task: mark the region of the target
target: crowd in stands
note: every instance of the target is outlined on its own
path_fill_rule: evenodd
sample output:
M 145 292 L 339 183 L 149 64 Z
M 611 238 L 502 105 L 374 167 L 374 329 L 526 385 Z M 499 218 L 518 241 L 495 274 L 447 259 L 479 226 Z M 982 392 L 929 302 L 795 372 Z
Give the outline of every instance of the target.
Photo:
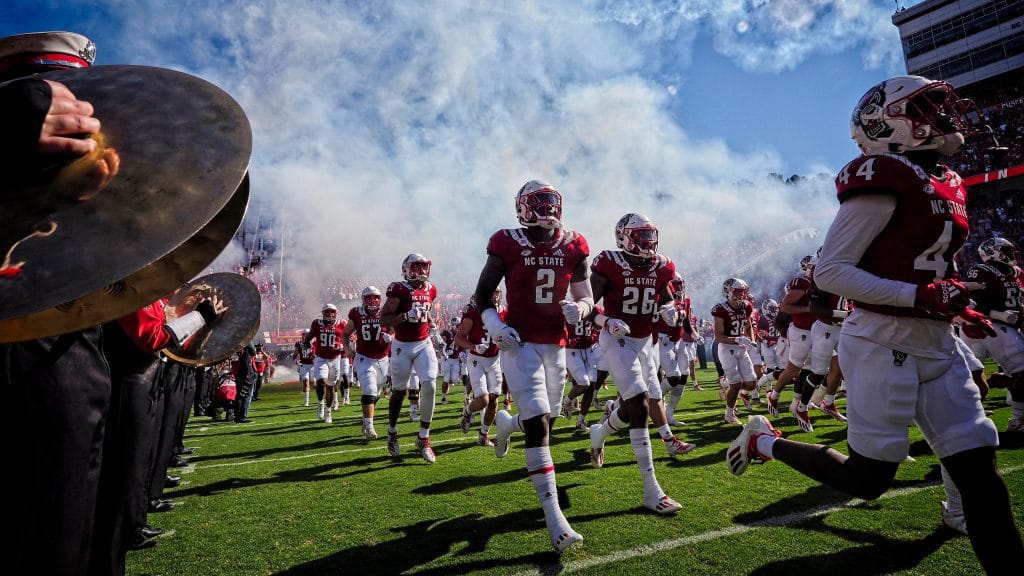
M 998 79 L 998 83 L 988 83 L 974 91 L 965 91 L 976 103 L 984 119 L 983 124 L 990 126 L 1000 146 L 1007 151 L 1001 152 L 991 150 L 993 143 L 990 139 L 982 138 L 968 141 L 960 153 L 948 159 L 947 164 L 965 177 L 985 173 L 1003 168 L 1024 164 L 1024 74 L 1018 74 L 1006 79 Z

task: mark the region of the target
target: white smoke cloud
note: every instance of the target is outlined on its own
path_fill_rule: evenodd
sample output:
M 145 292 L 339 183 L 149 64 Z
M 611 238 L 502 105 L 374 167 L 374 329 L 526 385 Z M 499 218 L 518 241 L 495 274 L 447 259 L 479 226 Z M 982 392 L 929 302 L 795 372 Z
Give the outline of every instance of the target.
M 791 187 L 765 178 L 780 162 L 771 149 L 739 154 L 725 142 L 686 133 L 670 113 L 668 100 L 682 98 L 692 44 L 699 34 L 711 34 L 716 50 L 747 70 L 763 73 L 791 69 L 815 54 L 860 49 L 866 66 L 883 67 L 899 61 L 899 45 L 887 2 L 854 0 L 736 0 L 573 2 L 308 2 L 268 0 L 255 5 L 234 1 L 172 3 L 116 1 L 110 12 L 120 19 L 113 43 L 134 62 L 180 69 L 210 80 L 231 93 L 247 111 L 253 127 L 252 191 L 256 197 L 277 202 L 276 228 L 291 233 L 284 279 L 287 291 L 304 295 L 310 317 L 318 313 L 325 274 L 398 279 L 403 256 L 418 251 L 433 259 L 433 278 L 443 291 L 471 289 L 483 263 L 486 238 L 498 228 L 516 226 L 512 197 L 526 179 L 547 179 L 564 193 L 566 223 L 589 237 L 593 252 L 614 247 L 612 228 L 624 212 L 646 212 L 662 230 L 662 250 L 680 264 L 703 315 L 719 297 L 720 282 L 767 249 L 778 256 L 752 275 L 763 279 L 762 292 L 793 273 L 799 256 L 817 247 L 818 238 L 767 246 L 796 228 L 824 228 L 835 208 L 830 178 Z

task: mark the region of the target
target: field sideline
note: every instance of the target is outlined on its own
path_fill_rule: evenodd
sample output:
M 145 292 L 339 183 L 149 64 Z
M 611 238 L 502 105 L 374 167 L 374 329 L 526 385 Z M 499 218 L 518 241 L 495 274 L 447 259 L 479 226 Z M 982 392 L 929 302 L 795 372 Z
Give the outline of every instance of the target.
M 434 466 L 423 462 L 414 446 L 416 426 L 405 416 L 399 423 L 403 455 L 396 461 L 385 455 L 386 401 L 379 402 L 376 425 L 380 438 L 368 445 L 361 436 L 357 401 L 336 411 L 332 425 L 317 421 L 314 407 L 304 408 L 297 385 L 275 383 L 264 386 L 261 400 L 252 404 L 250 424 L 212 423 L 209 418 L 191 418 L 184 443 L 196 449 L 179 487 L 166 494 L 177 503 L 174 511 L 149 515 L 150 523 L 167 531 L 155 549 L 128 553 L 128 574 L 248 575 L 255 574 L 667 574 L 980 574 L 968 540 L 941 526 L 939 503 L 942 497 L 937 460 L 915 429 L 911 429 L 913 463 L 902 464 L 894 489 L 877 501 L 865 503 L 819 485 L 779 463 L 751 467 L 740 479 L 730 475 L 723 453 L 740 429 L 724 423 L 713 372 L 701 371 L 705 392 L 686 391 L 677 416 L 687 423 L 679 432 L 699 448 L 673 461 L 656 438 L 652 441 L 657 475 L 665 491 L 684 505 L 678 515 L 660 518 L 642 507 L 640 480 L 626 434 L 608 439 L 605 468 L 591 469 L 587 436 L 573 432 L 571 421 L 556 420 L 552 446 L 563 510 L 586 541 L 559 557 L 552 551 L 533 489 L 526 476 L 521 434 L 514 437 L 508 458 L 496 460 L 492 449 L 475 446 L 475 431 L 463 436 L 457 425 L 463 394 L 455 393 L 446 406 L 438 403 L 432 435 L 438 459 Z M 1018 525 L 1024 527 L 1024 441 L 1004 435 L 998 458 L 1011 492 Z M 825 443 L 845 452 L 845 425 L 814 412 L 815 433 L 801 433 L 788 413 L 774 421 L 787 438 Z M 995 390 L 984 403 L 1001 431 L 1009 415 L 1002 390 Z M 753 413 L 767 414 L 766 407 L 754 405 Z M 600 399 L 614 395 L 613 385 Z

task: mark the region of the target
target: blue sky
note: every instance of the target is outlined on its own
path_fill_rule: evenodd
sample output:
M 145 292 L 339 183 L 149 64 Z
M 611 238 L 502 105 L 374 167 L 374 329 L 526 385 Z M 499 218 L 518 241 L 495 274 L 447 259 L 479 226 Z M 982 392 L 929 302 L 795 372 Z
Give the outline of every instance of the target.
M 5 0 L 0 7 L 0 35 L 62 28 L 85 33 L 98 43 L 98 64 L 143 64 L 178 69 L 204 78 L 225 89 L 244 106 L 254 128 L 253 191 L 257 197 L 282 199 L 307 259 L 352 273 L 381 270 L 397 274 L 402 256 L 417 250 L 435 259 L 435 278 L 476 278 L 488 234 L 515 224 L 511 197 L 522 183 L 535 177 L 549 180 L 564 192 L 566 221 L 589 236 L 593 251 L 613 247 L 612 225 L 624 212 L 647 212 L 662 229 L 662 248 L 686 271 L 724 278 L 736 264 L 707 268 L 716 256 L 761 233 L 775 238 L 805 227 L 823 229 L 835 207 L 826 181 L 796 193 L 766 181 L 764 175 L 835 173 L 858 152 L 849 137 L 848 120 L 853 104 L 871 84 L 904 71 L 892 0 L 507 1 L 261 2 L 108 0 L 103 2 Z M 787 267 L 794 254 L 815 247 L 798 245 L 781 256 Z

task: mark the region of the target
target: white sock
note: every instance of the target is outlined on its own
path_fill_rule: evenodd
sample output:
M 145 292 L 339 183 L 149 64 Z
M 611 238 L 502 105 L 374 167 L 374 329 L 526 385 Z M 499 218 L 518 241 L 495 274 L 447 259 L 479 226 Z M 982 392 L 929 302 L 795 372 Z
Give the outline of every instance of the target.
M 418 433 L 418 437 L 422 439 L 429 438 L 429 434 L 430 430 L 426 428 L 420 428 Z
M 569 531 L 571 527 L 561 511 L 558 500 L 555 470 L 549 447 L 542 446 L 525 449 L 527 471 L 545 515 L 545 520 L 549 533 L 558 534 Z
M 657 432 L 663 441 L 669 441 L 674 436 L 669 426 L 667 423 L 657 428 Z
M 649 429 L 645 428 L 630 428 L 629 433 L 632 447 L 642 478 L 645 500 L 655 499 L 659 500 L 665 495 L 656 478 L 654 471 L 653 459 L 649 436 Z
M 373 420 L 371 417 L 362 417 L 363 425 L 366 429 L 372 426 Z
M 834 404 L 835 402 L 835 396 L 832 394 L 825 394 L 823 397 L 823 402 L 827 404 Z
M 757 451 L 766 458 L 770 459 L 774 459 L 773 450 L 773 446 L 778 437 L 770 434 L 763 434 L 757 438 L 756 443 Z
M 962 511 L 962 505 L 960 492 L 949 475 L 945 467 L 940 465 L 940 469 L 945 495 L 945 499 L 947 503 L 947 509 L 952 512 L 957 512 Z

